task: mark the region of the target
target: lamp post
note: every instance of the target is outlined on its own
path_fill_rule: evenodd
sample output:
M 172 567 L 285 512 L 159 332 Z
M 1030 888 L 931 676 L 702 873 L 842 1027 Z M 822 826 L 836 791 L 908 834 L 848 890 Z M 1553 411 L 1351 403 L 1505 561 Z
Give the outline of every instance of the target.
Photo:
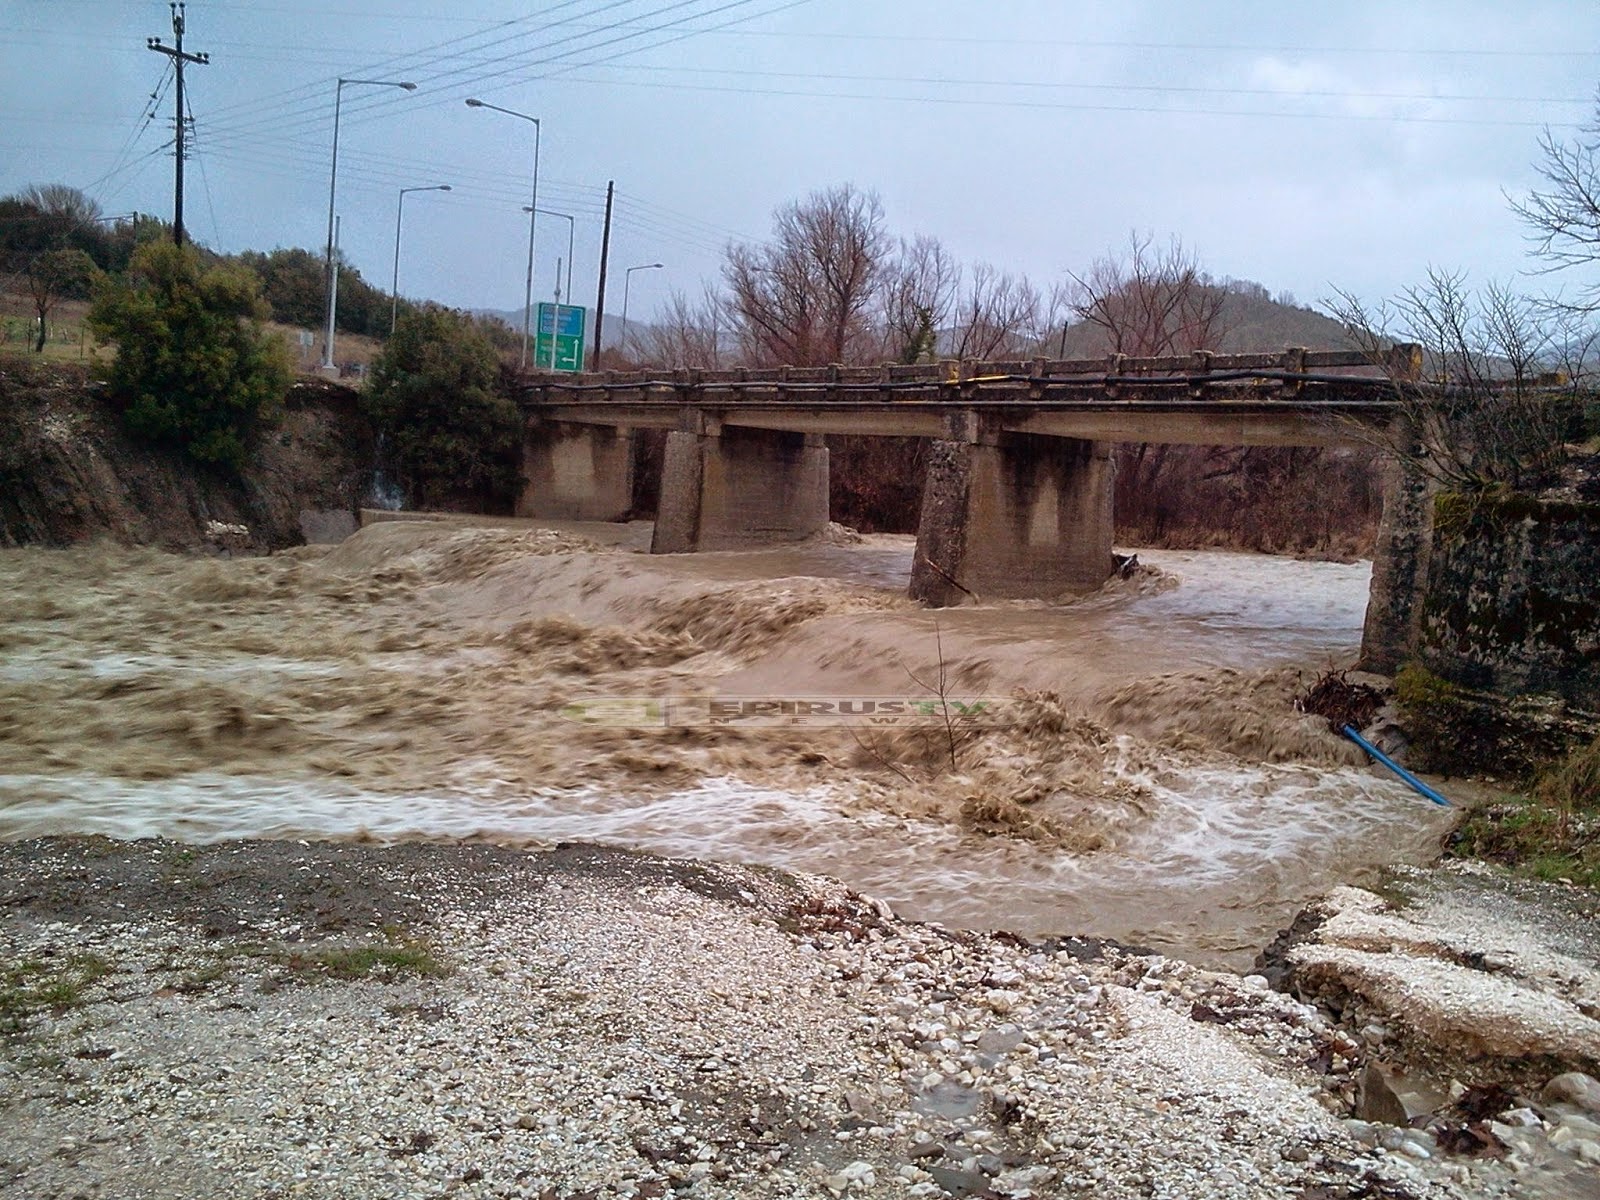
M 622 316 L 622 337 L 624 345 L 629 334 L 627 319 L 631 281 L 631 275 L 637 271 L 649 269 L 660 269 L 664 267 L 663 263 L 657 262 L 655 263 L 638 265 L 626 268 L 625 275 L 624 302 Z
M 531 313 L 536 228 L 540 147 L 542 136 L 542 124 L 540 119 L 520 112 L 484 102 L 475 98 L 468 98 L 465 102 L 468 107 L 488 109 L 529 121 L 535 126 L 535 135 L 531 203 L 526 207 L 530 217 L 530 223 L 522 346 L 519 367 L 525 369 L 528 363 L 529 337 Z
M 572 285 L 572 269 L 574 246 L 575 218 L 571 215 L 541 208 L 537 210 L 540 214 L 565 219 L 569 225 L 569 250 L 566 262 L 566 282 L 563 296 L 567 304 L 571 305 Z M 522 211 L 529 212 L 533 210 L 529 206 L 524 206 Z
M 323 369 L 330 370 L 334 369 L 335 314 L 337 291 L 337 270 L 335 262 L 335 240 L 334 222 L 339 132 L 343 86 L 351 85 L 398 87 L 409 92 L 417 89 L 415 82 L 359 79 L 346 79 L 342 77 L 337 80 L 335 114 L 330 175 L 326 261 L 327 307 Z
M 448 192 L 452 190 L 451 185 L 433 185 L 404 188 L 399 189 L 397 208 L 394 261 L 391 294 L 392 298 L 391 337 L 397 325 L 398 303 L 398 270 L 400 258 L 401 224 L 404 196 L 410 192 L 439 191 Z

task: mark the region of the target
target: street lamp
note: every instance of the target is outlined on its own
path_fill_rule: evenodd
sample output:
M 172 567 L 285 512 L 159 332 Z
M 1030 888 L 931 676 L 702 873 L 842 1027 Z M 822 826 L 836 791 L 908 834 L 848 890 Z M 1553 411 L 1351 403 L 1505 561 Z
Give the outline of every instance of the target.
M 339 130 L 343 87 L 347 85 L 383 86 L 400 88 L 409 92 L 417 89 L 415 82 L 342 78 L 337 79 L 335 115 L 330 176 L 326 262 L 327 284 L 327 307 L 323 369 L 332 370 L 334 366 L 335 316 L 337 293 L 337 269 L 335 263 L 335 239 L 334 220 Z
M 535 125 L 535 140 L 531 203 L 527 207 L 530 217 L 528 260 L 526 279 L 522 348 L 519 368 L 526 368 L 528 361 L 529 335 L 531 316 L 536 224 L 540 147 L 542 136 L 542 125 L 540 119 L 520 112 L 484 102 L 475 98 L 468 98 L 465 102 L 468 107 L 488 109 L 529 121 Z
M 541 214 L 565 219 L 569 224 L 569 252 L 567 257 L 566 286 L 563 294 L 567 304 L 571 305 L 572 277 L 572 269 L 574 245 L 575 218 L 571 215 L 541 208 L 537 210 Z M 523 206 L 523 212 L 533 212 L 531 206 Z
M 624 345 L 629 334 L 627 319 L 629 295 L 631 282 L 631 275 L 637 271 L 649 269 L 661 269 L 665 265 L 657 261 L 656 263 L 638 265 L 626 268 L 625 277 L 624 302 L 622 316 L 622 336 Z
M 396 224 L 394 263 L 391 293 L 392 297 L 391 332 L 392 337 L 397 324 L 398 304 L 398 270 L 400 258 L 401 226 L 404 196 L 410 192 L 440 191 L 447 192 L 452 190 L 451 185 L 432 185 L 403 188 L 399 189 Z

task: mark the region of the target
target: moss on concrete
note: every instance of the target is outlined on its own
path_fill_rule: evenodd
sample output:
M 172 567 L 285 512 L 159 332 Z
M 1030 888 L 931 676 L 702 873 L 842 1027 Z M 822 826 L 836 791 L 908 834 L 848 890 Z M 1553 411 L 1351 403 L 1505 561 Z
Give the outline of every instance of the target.
M 1395 701 L 1410 739 L 1410 765 L 1449 776 L 1479 774 L 1521 783 L 1532 778 L 1545 765 L 1562 757 L 1575 745 L 1594 737 L 1597 729 L 1591 715 L 1574 711 L 1554 696 L 1530 695 L 1510 698 L 1471 688 L 1444 678 L 1414 662 L 1401 670 L 1395 678 Z
M 1571 500 L 1550 500 L 1506 490 L 1443 494 L 1434 499 L 1435 538 L 1420 628 L 1419 659 L 1436 675 L 1464 687 L 1507 695 L 1544 692 L 1584 709 L 1600 710 L 1600 598 L 1594 583 L 1600 576 L 1600 504 Z

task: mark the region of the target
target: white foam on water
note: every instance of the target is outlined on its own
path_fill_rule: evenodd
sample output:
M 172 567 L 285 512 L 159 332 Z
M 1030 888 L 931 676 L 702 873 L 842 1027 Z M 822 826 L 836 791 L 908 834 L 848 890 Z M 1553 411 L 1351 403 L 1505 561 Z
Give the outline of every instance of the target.
M 1260 945 L 1304 903 L 1333 882 L 1412 856 L 1446 827 L 1433 808 L 1404 789 L 1356 770 L 1240 766 L 1129 772 L 1123 777 L 1147 790 L 1157 811 L 1141 832 L 1119 850 L 1081 856 L 1039 843 L 971 834 L 943 824 L 845 812 L 830 790 L 785 791 L 753 787 L 728 777 L 656 796 L 580 790 L 509 796 L 497 788 L 398 794 L 368 792 L 317 782 L 199 774 L 159 781 L 32 775 L 0 776 L 0 839 L 94 833 L 121 839 L 160 837 L 197 842 L 247 838 L 487 840 L 523 844 L 585 839 L 676 856 L 765 864 L 832 875 L 891 903 L 904 915 L 954 926 L 1105 936 L 1175 948 L 1219 963 Z
M 82 657 L 40 656 L 25 660 L 0 662 L 0 682 L 39 682 L 51 679 L 84 678 L 111 680 L 135 679 L 158 672 L 171 677 L 213 681 L 233 681 L 272 676 L 310 679 L 339 675 L 345 668 L 344 664 L 262 656 L 192 659 L 172 655 L 144 653 L 136 654 L 102 653 Z

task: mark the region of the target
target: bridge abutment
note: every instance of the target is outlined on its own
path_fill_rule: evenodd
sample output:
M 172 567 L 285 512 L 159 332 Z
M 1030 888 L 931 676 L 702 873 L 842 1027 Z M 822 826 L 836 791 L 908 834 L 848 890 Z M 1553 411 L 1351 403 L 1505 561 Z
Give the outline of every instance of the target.
M 911 597 L 938 607 L 976 599 L 1043 598 L 1095 590 L 1113 573 L 1112 469 L 1111 443 L 1081 439 L 1004 433 L 972 414 L 954 417 L 945 437 L 931 446 L 910 589 Z
M 829 482 L 828 451 L 821 435 L 726 426 L 708 418 L 696 418 L 691 427 L 668 434 L 651 553 L 667 553 L 746 548 L 802 540 L 823 530 L 829 519 Z
M 598 521 L 625 521 L 632 507 L 634 447 L 630 429 L 605 426 L 531 421 L 524 432 L 523 459 L 524 488 L 515 507 L 515 516 Z

